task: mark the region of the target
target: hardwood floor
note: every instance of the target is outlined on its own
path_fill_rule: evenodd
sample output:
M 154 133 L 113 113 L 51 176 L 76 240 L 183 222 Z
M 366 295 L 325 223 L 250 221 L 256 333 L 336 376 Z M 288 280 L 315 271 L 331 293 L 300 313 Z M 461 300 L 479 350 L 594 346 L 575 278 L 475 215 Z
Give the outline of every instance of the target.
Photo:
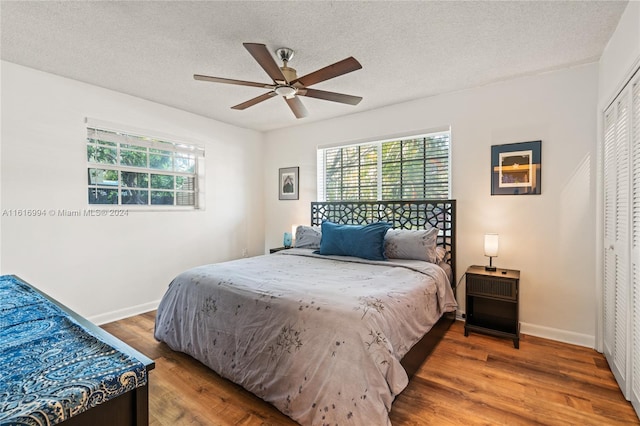
M 624 399 L 602 355 L 591 349 L 556 342 L 530 336 L 523 336 L 519 351 L 513 348 L 511 341 L 475 334 L 465 338 L 462 322 L 456 322 L 407 387 L 395 400 L 390 417 L 394 426 L 411 425 L 640 425 L 639 421 L 630 403 Z M 150 424 L 158 426 L 191 425 L 293 425 L 297 424 L 271 406 L 238 386 L 220 377 L 191 357 L 173 351 L 153 338 L 155 311 L 104 325 L 103 328 L 154 360 L 157 366 L 150 374 Z

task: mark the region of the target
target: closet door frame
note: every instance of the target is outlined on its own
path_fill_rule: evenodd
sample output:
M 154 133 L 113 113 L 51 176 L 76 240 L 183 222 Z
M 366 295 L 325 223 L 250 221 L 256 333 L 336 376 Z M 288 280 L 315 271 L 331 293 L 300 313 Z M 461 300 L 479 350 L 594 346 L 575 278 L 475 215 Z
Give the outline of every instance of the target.
M 599 244 L 597 248 L 597 284 L 599 292 L 597 324 L 596 349 L 604 353 L 612 371 L 625 397 L 630 400 L 640 417 L 640 57 L 611 102 L 599 114 L 599 126 L 601 137 L 598 147 L 598 209 L 597 216 Z M 622 124 L 626 115 L 626 127 Z
M 627 85 L 610 106 L 604 111 L 604 145 L 603 149 L 604 231 L 603 239 L 604 247 L 604 280 L 603 284 L 604 352 L 610 367 L 624 395 L 628 397 L 630 383 L 628 376 L 630 361 L 629 328 L 630 324 L 629 307 L 629 238 L 630 162 L 630 98 Z

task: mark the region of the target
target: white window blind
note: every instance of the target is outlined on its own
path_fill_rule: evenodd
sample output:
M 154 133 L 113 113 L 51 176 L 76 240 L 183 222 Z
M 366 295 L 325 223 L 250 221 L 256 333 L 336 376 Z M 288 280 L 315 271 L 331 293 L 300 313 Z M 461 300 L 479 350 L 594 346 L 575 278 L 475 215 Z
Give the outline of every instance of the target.
M 196 145 L 146 136 L 88 125 L 86 146 L 88 165 L 88 203 L 94 205 L 115 205 L 189 208 L 200 208 L 202 194 L 200 183 L 203 179 L 203 169 L 204 149 Z
M 450 132 L 447 131 L 391 140 L 318 149 L 318 199 L 323 201 L 427 199 L 449 199 L 450 153 Z

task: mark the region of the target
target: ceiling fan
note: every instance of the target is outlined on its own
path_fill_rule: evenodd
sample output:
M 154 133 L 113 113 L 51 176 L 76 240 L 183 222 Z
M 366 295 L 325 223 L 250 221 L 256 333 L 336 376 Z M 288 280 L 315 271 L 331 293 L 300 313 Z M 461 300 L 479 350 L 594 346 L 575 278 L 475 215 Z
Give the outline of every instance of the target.
M 283 63 L 282 68 L 278 66 L 264 44 L 252 43 L 243 43 L 244 46 L 273 81 L 273 84 L 238 80 L 195 74 L 193 79 L 197 80 L 264 88 L 271 91 L 234 106 L 231 109 L 242 110 L 279 95 L 283 97 L 296 117 L 301 118 L 307 116 L 307 110 L 297 96 L 303 96 L 347 104 L 356 105 L 361 101 L 362 97 L 308 88 L 312 85 L 362 68 L 361 64 L 354 58 L 350 57 L 301 77 L 297 77 L 296 70 L 287 66 L 295 52 L 288 48 L 280 48 L 276 50 L 276 54 Z

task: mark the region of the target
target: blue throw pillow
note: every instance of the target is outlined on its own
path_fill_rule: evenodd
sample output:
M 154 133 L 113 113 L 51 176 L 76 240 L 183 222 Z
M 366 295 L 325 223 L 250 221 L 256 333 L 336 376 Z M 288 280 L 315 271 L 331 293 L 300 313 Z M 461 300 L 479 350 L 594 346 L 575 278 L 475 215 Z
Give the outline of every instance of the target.
M 391 224 L 384 222 L 378 222 L 365 225 L 342 225 L 333 223 L 328 221 L 324 221 L 321 226 L 322 238 L 321 238 L 319 254 L 324 255 L 338 255 L 359 257 L 370 260 L 386 260 L 384 248 L 384 238 L 387 231 L 391 228 Z

